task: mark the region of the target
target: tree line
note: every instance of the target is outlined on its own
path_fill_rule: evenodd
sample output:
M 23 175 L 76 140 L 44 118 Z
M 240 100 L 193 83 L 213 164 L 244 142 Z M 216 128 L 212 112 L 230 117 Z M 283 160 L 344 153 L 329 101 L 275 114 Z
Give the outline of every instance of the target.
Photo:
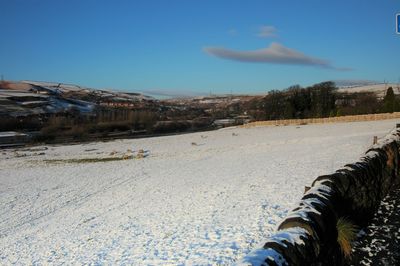
M 298 85 L 292 86 L 285 90 L 281 91 L 275 90 L 271 91 L 262 99 L 257 99 L 246 104 L 242 107 L 243 111 L 254 117 L 255 120 L 301 119 L 308 118 L 318 118 L 348 115 L 370 114 L 377 113 L 388 113 L 400 111 L 400 99 L 395 95 L 392 87 L 388 88 L 383 99 L 379 99 L 375 93 L 364 92 L 352 93 L 339 93 L 334 82 L 329 81 L 320 83 L 304 88 Z

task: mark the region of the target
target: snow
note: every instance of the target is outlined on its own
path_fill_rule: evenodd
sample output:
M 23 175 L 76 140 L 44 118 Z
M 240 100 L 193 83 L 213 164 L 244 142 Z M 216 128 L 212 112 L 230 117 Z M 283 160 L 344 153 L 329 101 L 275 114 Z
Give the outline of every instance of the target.
M 263 245 L 266 238 L 274 232 L 276 226 L 298 202 L 304 191 L 304 186 L 310 185 L 317 176 L 331 173 L 345 164 L 353 162 L 366 151 L 372 142 L 374 136 L 383 137 L 396 125 L 396 120 L 385 121 L 274 127 L 232 128 L 216 131 L 143 139 L 120 140 L 73 145 L 55 145 L 42 147 L 0 150 L 0 264 L 125 264 L 148 265 L 192 264 L 201 265 L 231 264 L 239 261 L 252 250 Z M 133 159 L 97 162 L 86 162 L 82 159 L 121 157 L 127 154 L 138 154 L 140 150 L 146 151 L 146 157 Z
M 362 92 L 371 92 L 375 93 L 380 97 L 384 97 L 388 88 L 392 86 L 394 94 L 399 94 L 400 92 L 400 84 L 391 83 L 387 84 L 383 83 L 384 84 L 370 84 L 366 85 L 358 86 L 343 87 L 338 89 L 339 92 L 347 93 Z
M 46 99 L 50 97 L 46 95 L 42 95 L 34 93 L 26 92 L 22 91 L 20 92 L 12 90 L 1 90 L 0 92 L 0 96 L 3 97 L 7 98 L 12 97 L 33 97 L 35 98 Z
M 9 137 L 23 136 L 27 136 L 26 134 L 18 132 L 12 131 L 0 131 L 0 138 Z
M 288 265 L 287 261 L 285 260 L 281 254 L 276 251 L 272 249 L 268 248 L 269 249 L 258 249 L 253 251 L 240 261 L 237 265 L 241 265 L 245 266 L 250 265 L 263 265 L 263 262 L 264 264 L 266 258 L 267 258 L 276 262 L 278 266 Z

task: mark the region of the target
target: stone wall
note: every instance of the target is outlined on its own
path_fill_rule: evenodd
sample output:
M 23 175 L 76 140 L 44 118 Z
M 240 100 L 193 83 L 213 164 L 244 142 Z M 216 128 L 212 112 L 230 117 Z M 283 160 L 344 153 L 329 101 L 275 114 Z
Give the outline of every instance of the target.
M 373 146 L 355 163 L 347 165 L 332 174 L 318 177 L 313 183 L 311 189 L 306 192 L 296 208 L 291 211 L 278 227 L 276 233 L 271 236 L 261 249 L 255 250 L 246 256 L 239 264 L 246 265 L 344 265 L 343 255 L 337 242 L 337 234 L 336 224 L 339 217 L 344 217 L 350 220 L 359 227 L 365 226 L 372 217 L 384 196 L 389 192 L 391 188 L 400 183 L 399 171 L 400 163 L 399 149 L 400 145 L 400 130 L 395 130 Z

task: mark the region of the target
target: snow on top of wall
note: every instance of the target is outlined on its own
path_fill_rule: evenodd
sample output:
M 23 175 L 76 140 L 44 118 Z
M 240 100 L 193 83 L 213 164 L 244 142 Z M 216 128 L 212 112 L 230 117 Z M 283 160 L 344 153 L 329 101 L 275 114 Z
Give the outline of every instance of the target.
M 287 261 L 285 260 L 281 254 L 276 251 L 272 249 L 268 248 L 269 249 L 256 249 L 254 250 L 246 256 L 237 264 L 238 266 L 253 265 L 265 265 L 265 259 L 269 259 L 273 261 L 278 265 L 281 266 L 288 265 Z

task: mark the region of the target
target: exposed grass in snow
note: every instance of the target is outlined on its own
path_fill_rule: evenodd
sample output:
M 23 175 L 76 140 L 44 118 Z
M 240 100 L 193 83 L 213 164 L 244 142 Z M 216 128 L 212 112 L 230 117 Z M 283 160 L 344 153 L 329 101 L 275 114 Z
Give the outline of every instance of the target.
M 74 164 L 98 163 L 111 162 L 116 161 L 120 161 L 134 159 L 142 159 L 148 156 L 148 152 L 145 153 L 144 151 L 140 151 L 135 154 L 131 153 L 121 155 L 123 156 L 116 157 L 118 156 L 110 157 L 104 157 L 82 158 L 78 158 L 56 159 L 47 159 L 41 160 L 45 163 L 52 164 L 63 164 L 67 163 Z M 114 153 L 113 151 L 112 154 Z
M 351 257 L 352 247 L 352 242 L 356 239 L 358 230 L 357 226 L 356 226 L 348 219 L 344 217 L 340 217 L 337 222 L 337 226 L 338 236 L 337 240 L 344 256 L 349 259 Z
M 58 164 L 69 163 L 97 163 L 102 162 L 119 161 L 128 159 L 132 159 L 132 158 L 112 157 L 108 157 L 104 158 L 91 158 L 71 159 L 49 159 L 43 160 L 43 162 L 48 163 Z

